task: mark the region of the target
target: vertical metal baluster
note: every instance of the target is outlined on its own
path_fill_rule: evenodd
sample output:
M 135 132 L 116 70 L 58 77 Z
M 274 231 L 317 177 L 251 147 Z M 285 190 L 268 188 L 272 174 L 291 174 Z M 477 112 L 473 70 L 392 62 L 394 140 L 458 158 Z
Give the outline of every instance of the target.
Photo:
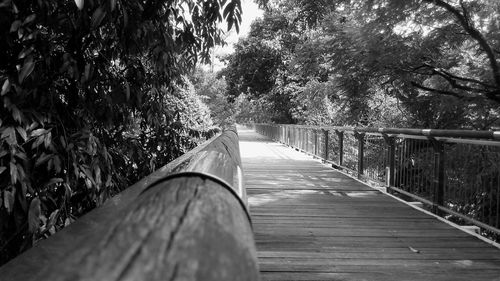
M 324 140 L 324 158 L 325 160 L 329 160 L 329 131 L 324 129 L 323 128 Z
M 338 137 L 339 147 L 339 166 L 343 166 L 344 163 L 343 162 L 344 144 L 344 133 L 343 131 L 335 130 L 336 133 Z
M 434 198 L 433 202 L 435 205 L 433 209 L 433 213 L 439 214 L 440 212 L 437 206 L 443 206 L 444 202 L 444 172 L 445 168 L 444 166 L 445 162 L 444 159 L 445 155 L 444 144 L 441 142 L 431 137 L 431 141 L 433 145 L 434 151 L 434 170 L 435 168 L 434 177 Z
M 358 163 L 357 167 L 358 171 L 357 170 L 358 178 L 361 179 L 364 173 L 363 168 L 364 170 L 364 137 L 365 135 L 361 133 L 357 133 L 356 131 L 356 138 L 358 141 Z
M 389 188 L 389 186 L 394 186 L 394 182 L 395 162 L 395 138 L 393 137 L 389 137 L 388 135 L 384 134 L 383 136 L 387 147 L 386 176 L 386 184 Z

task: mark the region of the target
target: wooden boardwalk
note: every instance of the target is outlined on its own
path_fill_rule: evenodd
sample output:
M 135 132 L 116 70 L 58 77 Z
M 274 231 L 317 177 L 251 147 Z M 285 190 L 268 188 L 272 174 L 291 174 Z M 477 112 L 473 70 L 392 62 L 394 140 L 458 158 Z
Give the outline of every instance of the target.
M 500 250 L 431 216 L 417 210 L 395 199 L 344 175 L 299 152 L 278 143 L 274 143 L 255 132 L 239 128 L 241 154 L 259 258 L 260 268 L 263 280 L 472 280 L 500 280 Z

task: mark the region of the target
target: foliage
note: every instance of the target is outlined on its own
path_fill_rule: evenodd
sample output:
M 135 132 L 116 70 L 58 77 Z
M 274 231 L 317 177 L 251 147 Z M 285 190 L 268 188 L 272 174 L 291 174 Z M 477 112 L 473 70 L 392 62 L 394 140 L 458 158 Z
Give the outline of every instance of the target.
M 281 62 L 279 55 L 274 49 L 256 38 L 250 38 L 242 40 L 235 46 L 235 54 L 226 58 L 229 63 L 226 69 L 222 71 L 221 75 L 225 76 L 228 82 L 228 86 L 227 93 L 229 97 L 233 99 L 242 93 L 247 93 L 254 97 L 258 97 L 269 92 L 272 89 L 277 71 Z
M 266 87 L 259 91 L 259 97 L 266 96 L 270 101 L 275 93 L 285 93 L 291 102 L 277 110 L 293 115 L 291 122 L 318 124 L 323 122 L 339 125 L 388 125 L 421 126 L 436 128 L 466 128 L 487 129 L 498 124 L 500 116 L 499 106 L 500 86 L 499 79 L 500 29 L 497 19 L 500 12 L 500 4 L 494 1 L 478 0 L 471 1 L 419 0 L 406 1 L 388 0 L 361 1 L 357 0 L 317 1 L 294 0 L 278 1 L 256 1 L 267 10 L 263 18 L 254 24 L 248 38 L 240 42 L 234 55 L 229 58 L 228 71 L 234 75 L 228 77 L 228 84 L 241 86 L 245 89 L 253 89 L 254 85 L 262 86 L 262 80 L 247 79 L 248 75 L 259 70 L 262 64 L 245 68 L 237 69 L 232 65 L 243 62 L 249 52 L 257 56 L 255 61 L 263 61 L 268 53 L 276 53 L 276 71 L 267 76 Z M 322 93 L 325 103 L 334 106 L 312 107 L 310 103 L 318 98 L 318 93 Z M 386 112 L 385 123 L 376 118 L 380 111 Z M 245 91 L 238 90 L 227 93 L 232 96 Z M 317 113 L 307 112 L 307 108 L 312 108 Z M 248 42 L 259 42 L 259 46 Z
M 83 0 L 71 1 L 34 1 L 0 0 L 0 78 L 2 109 L 0 116 L 0 264 L 32 245 L 39 239 L 52 234 L 92 208 L 98 206 L 113 194 L 194 146 L 209 125 L 207 111 L 196 98 L 193 87 L 181 76 L 194 66 L 199 58 L 208 60 L 210 47 L 221 43 L 222 32 L 218 26 L 224 19 L 230 27 L 238 28 L 241 17 L 240 0 L 180 1 Z
M 230 103 L 225 94 L 227 83 L 223 77 L 218 78 L 216 73 L 210 72 L 206 72 L 201 69 L 197 69 L 191 76 L 197 96 L 201 97 L 210 110 L 210 117 L 214 123 L 221 127 L 234 123 L 235 108 L 233 103 Z

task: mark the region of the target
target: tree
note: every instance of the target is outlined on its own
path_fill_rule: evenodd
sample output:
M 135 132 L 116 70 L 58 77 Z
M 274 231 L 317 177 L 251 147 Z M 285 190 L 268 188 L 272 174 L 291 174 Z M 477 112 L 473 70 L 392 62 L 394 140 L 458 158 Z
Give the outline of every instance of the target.
M 197 96 L 201 97 L 210 110 L 210 116 L 216 125 L 223 127 L 234 123 L 234 116 L 235 112 L 234 103 L 230 103 L 225 93 L 227 84 L 223 77 L 217 78 L 217 74 L 212 72 L 206 72 L 201 69 L 197 69 L 191 76 Z
M 235 52 L 227 58 L 228 66 L 219 75 L 226 77 L 228 84 L 228 95 L 233 99 L 243 93 L 247 93 L 254 97 L 258 97 L 267 93 L 273 87 L 277 71 L 280 66 L 281 61 L 279 53 L 274 49 L 263 42 L 256 38 L 251 37 L 240 41 L 235 45 Z
M 38 1 L 0 0 L 0 77 L 2 108 L 0 115 L 0 223 L 0 264 L 32 245 L 39 239 L 50 235 L 136 180 L 169 161 L 196 144 L 207 124 L 193 115 L 208 114 L 193 97 L 193 89 L 188 86 L 183 77 L 200 59 L 208 60 L 210 47 L 222 43 L 219 25 L 223 20 L 231 27 L 238 29 L 241 18 L 240 0 L 178 1 L 85 0 Z
M 392 119 L 387 123 L 409 126 L 427 126 L 445 128 L 471 128 L 486 129 L 499 122 L 500 112 L 498 106 L 498 86 L 497 81 L 500 28 L 496 20 L 500 12 L 500 4 L 486 0 L 462 1 L 430 1 L 419 0 L 407 1 L 385 0 L 364 1 L 354 0 L 327 1 L 318 6 L 319 1 L 287 0 L 283 1 L 256 1 L 267 9 L 261 25 L 267 28 L 256 28 L 252 35 L 266 42 L 281 54 L 282 65 L 272 87 L 268 87 L 267 95 L 286 90 L 292 103 L 291 108 L 281 108 L 292 112 L 296 122 L 316 122 L 312 116 L 329 116 L 329 111 L 325 108 L 322 114 L 315 113 L 305 120 L 300 114 L 308 115 L 301 102 L 314 100 L 318 89 L 341 113 L 344 118 L 334 118 L 338 125 L 369 125 L 377 123 L 375 115 L 382 107 L 384 112 L 390 112 L 396 98 L 399 111 L 388 114 Z M 437 118 L 430 122 L 421 122 L 425 112 Z M 387 104 L 382 104 L 373 110 L 372 105 L 381 100 L 392 100 Z M 278 26 L 272 19 L 280 19 Z M 440 115 L 430 110 L 445 112 Z M 286 41 L 280 38 L 295 38 Z M 398 119 L 408 122 L 402 124 Z M 389 97 L 381 99 L 384 94 Z

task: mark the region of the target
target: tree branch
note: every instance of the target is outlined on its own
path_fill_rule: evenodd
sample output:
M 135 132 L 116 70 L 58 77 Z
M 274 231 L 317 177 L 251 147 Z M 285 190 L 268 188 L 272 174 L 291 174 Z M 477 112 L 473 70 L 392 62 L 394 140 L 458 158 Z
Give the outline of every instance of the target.
M 450 77 L 454 79 L 472 83 L 475 83 L 480 85 L 486 88 L 492 89 L 496 89 L 496 87 L 494 86 L 483 82 L 475 79 L 458 76 L 450 73 L 442 69 L 440 69 L 441 72 Z
M 452 75 L 448 75 L 446 71 L 442 70 L 438 71 L 439 70 L 434 69 L 432 73 L 444 78 L 449 84 L 454 88 L 466 91 L 471 91 L 479 93 L 483 93 L 488 92 L 487 90 L 483 89 L 476 88 L 460 84 L 454 79 Z
M 467 98 L 455 92 L 448 91 L 431 88 L 427 87 L 412 81 L 411 83 L 412 85 L 413 86 L 422 90 L 429 92 L 437 93 L 446 95 L 453 96 L 460 99 L 464 99 Z
M 500 89 L 500 66 L 498 65 L 494 51 L 480 31 L 474 27 L 470 20 L 467 9 L 464 2 L 460 1 L 461 8 L 463 13 L 458 9 L 443 0 L 422 0 L 425 2 L 430 3 L 443 8 L 454 15 L 462 27 L 480 46 L 483 50 L 487 56 L 489 61 L 490 66 L 496 86 L 496 88 Z

